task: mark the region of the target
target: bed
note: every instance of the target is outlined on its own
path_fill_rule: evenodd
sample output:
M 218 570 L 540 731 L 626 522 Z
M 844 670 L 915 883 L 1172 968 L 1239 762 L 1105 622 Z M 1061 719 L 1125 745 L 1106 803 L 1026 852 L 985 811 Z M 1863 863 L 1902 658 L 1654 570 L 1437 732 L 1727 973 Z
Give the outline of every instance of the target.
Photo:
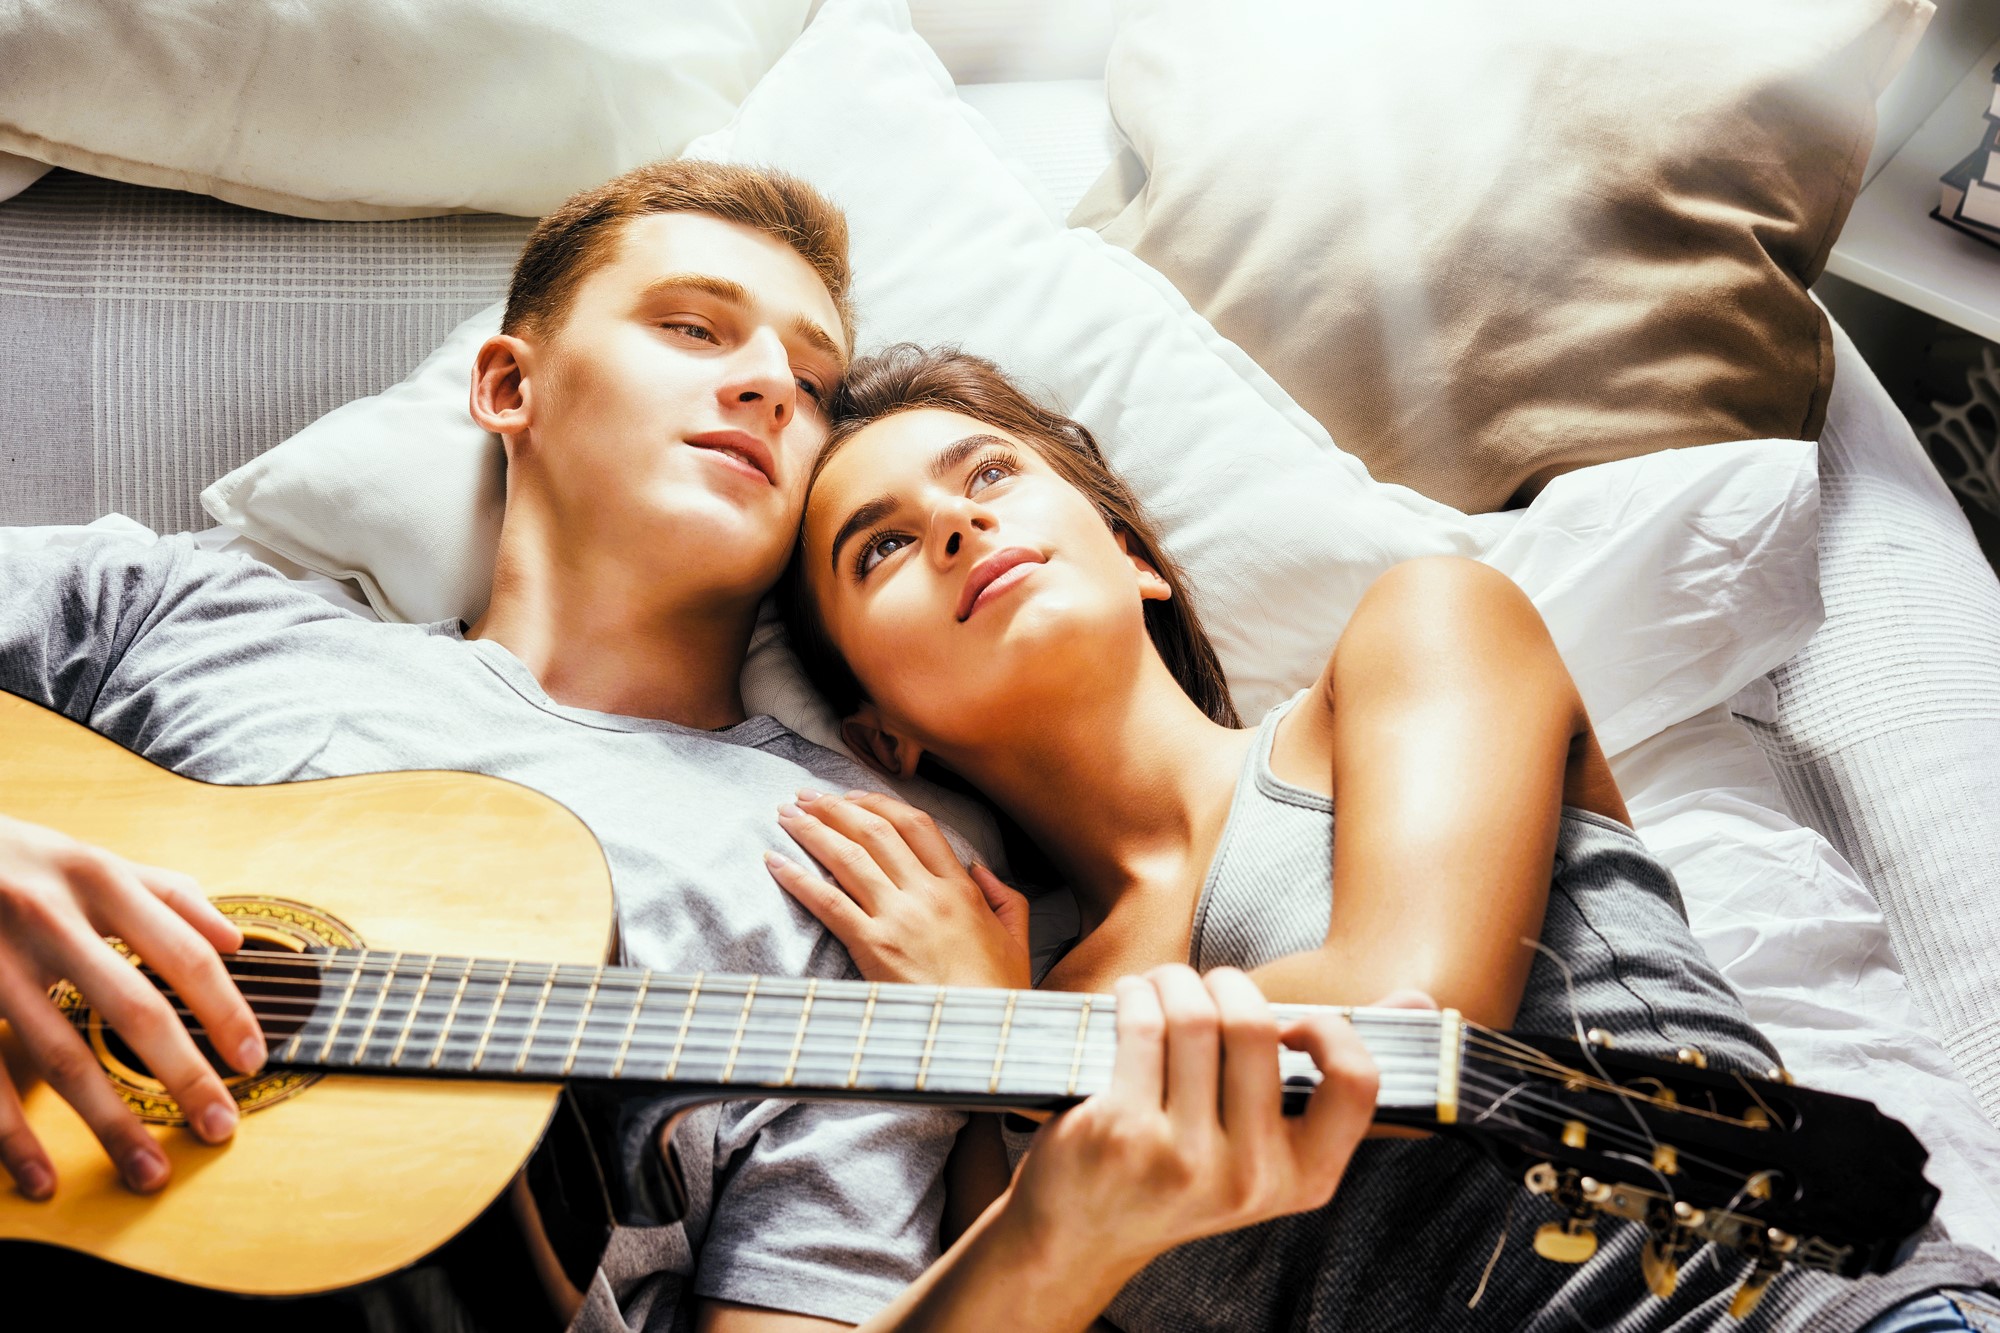
M 1915 437 L 1845 335 L 1837 333 L 1834 388 L 1819 452 L 1821 628 L 1797 655 L 1736 694 L 1622 750 L 1612 761 L 1641 833 L 1678 875 L 1697 933 L 1802 1079 L 1874 1099 L 1913 1124 L 1931 1149 L 1944 1221 L 1959 1238 L 2000 1251 L 2000 819 L 2000 585 Z M 84 528 L 149 541 L 153 533 L 200 531 L 203 544 L 269 560 L 329 597 L 368 613 L 354 586 L 308 571 L 214 523 L 198 501 L 202 488 L 343 404 L 398 383 L 466 318 L 496 298 L 531 223 L 493 214 L 350 223 L 309 221 L 58 169 L 0 207 L 0 518 L 0 544 L 74 541 Z M 1100 77 L 1111 27 L 1108 4 L 917 4 L 914 18 L 976 110 L 1060 218 L 1082 197 L 1121 148 Z

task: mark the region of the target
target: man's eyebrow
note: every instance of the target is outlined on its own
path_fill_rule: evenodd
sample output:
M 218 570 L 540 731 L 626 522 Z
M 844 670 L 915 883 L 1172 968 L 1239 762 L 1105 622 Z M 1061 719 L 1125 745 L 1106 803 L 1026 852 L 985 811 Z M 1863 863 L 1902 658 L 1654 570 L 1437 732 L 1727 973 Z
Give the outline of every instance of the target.
M 943 480 L 977 450 L 994 446 L 1013 448 L 1012 442 L 990 433 L 977 433 L 962 438 L 940 449 L 928 466 L 927 471 L 934 480 Z M 837 574 L 842 548 L 850 538 L 888 516 L 896 507 L 896 502 L 892 497 L 882 496 L 863 504 L 852 513 L 836 534 L 830 553 L 830 566 Z
M 844 371 L 848 361 L 847 353 L 837 341 L 818 323 L 801 314 L 794 321 L 792 326 L 793 334 L 813 349 L 828 358 L 838 370 Z
M 830 567 L 837 575 L 842 548 L 855 535 L 886 517 L 896 509 L 896 502 L 892 497 L 882 496 L 863 504 L 852 513 L 836 534 L 830 553 Z
M 751 292 L 740 283 L 714 275 L 688 272 L 665 275 L 650 282 L 640 292 L 641 304 L 677 292 L 700 292 L 740 307 L 750 307 L 753 303 Z M 848 360 L 847 353 L 838 341 L 819 324 L 805 315 L 795 316 L 790 327 L 793 335 L 818 353 L 830 359 L 838 369 L 844 370 Z
M 751 304 L 750 292 L 743 286 L 731 280 L 714 275 L 689 272 L 665 275 L 650 282 L 640 292 L 641 301 L 647 300 L 676 291 L 698 291 L 737 305 L 747 306 Z

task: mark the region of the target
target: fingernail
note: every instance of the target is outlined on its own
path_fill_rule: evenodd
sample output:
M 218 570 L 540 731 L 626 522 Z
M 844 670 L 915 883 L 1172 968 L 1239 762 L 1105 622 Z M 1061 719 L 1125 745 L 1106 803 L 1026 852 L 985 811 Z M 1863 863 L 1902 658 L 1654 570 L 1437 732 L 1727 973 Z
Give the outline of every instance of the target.
M 234 1063 L 237 1069 L 244 1073 L 252 1073 L 261 1067 L 267 1057 L 267 1050 L 263 1038 L 258 1034 L 253 1034 L 244 1039 L 239 1045 Z
M 203 1139 L 211 1143 L 219 1143 L 227 1140 L 232 1134 L 238 1122 L 238 1115 L 233 1107 L 212 1103 L 197 1114 L 197 1131 Z
M 795 804 L 787 804 L 779 808 L 778 816 L 782 820 L 803 818 L 806 813 Z
M 797 799 L 801 802 L 812 802 L 823 798 L 824 794 L 812 789 L 800 789 L 797 793 Z
M 845 792 L 845 799 L 860 799 L 875 794 L 864 789 L 857 789 Z
M 124 1161 L 124 1177 L 130 1187 L 141 1192 L 155 1190 L 165 1183 L 168 1175 L 168 1163 L 156 1147 L 149 1145 L 129 1154 Z
M 767 866 L 775 869 L 790 868 L 794 865 L 789 859 L 778 853 L 771 851 L 766 851 L 763 856 Z
M 48 1198 L 53 1193 L 54 1181 L 48 1169 L 38 1163 L 31 1162 L 23 1164 L 14 1171 L 17 1186 L 21 1193 L 29 1199 L 39 1201 Z

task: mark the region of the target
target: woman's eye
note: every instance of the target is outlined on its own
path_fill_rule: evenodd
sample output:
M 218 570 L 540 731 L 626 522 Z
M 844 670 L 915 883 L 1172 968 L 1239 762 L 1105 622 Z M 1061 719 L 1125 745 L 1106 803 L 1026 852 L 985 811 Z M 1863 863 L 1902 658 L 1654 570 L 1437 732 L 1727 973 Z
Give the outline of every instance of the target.
M 864 576 L 883 560 L 909 543 L 912 539 L 900 534 L 889 533 L 875 538 L 866 543 L 862 549 L 857 566 L 858 572 Z
M 1003 479 L 1012 474 L 1013 469 L 1004 463 L 993 462 L 980 465 L 972 475 L 969 490 L 976 492 Z

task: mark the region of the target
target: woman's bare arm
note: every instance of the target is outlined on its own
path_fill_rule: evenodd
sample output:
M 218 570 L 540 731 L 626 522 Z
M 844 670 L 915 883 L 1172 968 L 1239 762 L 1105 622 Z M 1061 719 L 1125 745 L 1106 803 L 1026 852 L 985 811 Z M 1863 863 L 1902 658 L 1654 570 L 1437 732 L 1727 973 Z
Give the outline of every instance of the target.
M 1513 1020 L 1534 954 L 1522 941 L 1539 937 L 1565 795 L 1623 820 L 1624 808 L 1596 746 L 1580 696 L 1531 601 L 1506 576 L 1468 559 L 1434 558 L 1400 564 L 1378 580 L 1356 609 L 1319 683 L 1281 727 L 1272 760 L 1279 777 L 1333 794 L 1336 813 L 1331 924 L 1325 945 L 1252 972 L 1273 1002 L 1352 1003 L 1402 987 L 1417 988 L 1483 1024 L 1505 1027 Z

